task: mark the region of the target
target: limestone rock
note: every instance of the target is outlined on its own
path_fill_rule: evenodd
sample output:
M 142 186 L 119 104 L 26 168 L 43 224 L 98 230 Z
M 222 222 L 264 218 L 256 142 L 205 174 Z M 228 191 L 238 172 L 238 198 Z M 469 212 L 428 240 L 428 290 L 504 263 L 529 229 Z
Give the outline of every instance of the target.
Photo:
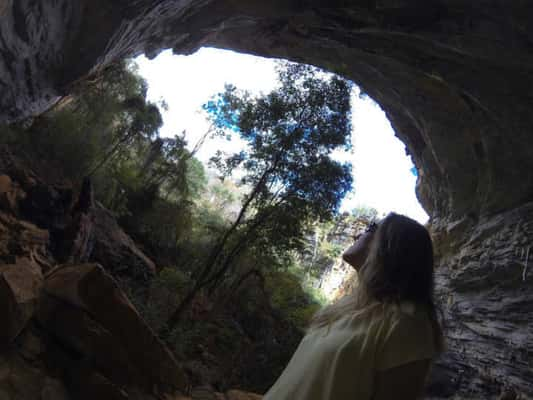
M 89 182 L 85 184 L 75 204 L 71 186 L 60 183 L 49 184 L 34 174 L 28 166 L 0 145 L 0 313 L 2 317 L 0 335 L 0 399 L 19 400 L 123 399 L 150 400 L 174 393 L 185 385 L 184 375 L 170 352 L 145 323 L 109 274 L 96 264 L 78 264 L 92 257 L 93 243 L 97 243 L 97 257 L 101 257 L 112 272 L 123 277 L 132 276 L 145 284 L 156 268 L 103 208 L 97 213 Z M 70 265 L 55 267 L 57 261 L 69 261 Z M 99 217 L 100 226 L 97 232 L 94 221 Z M 56 176 L 52 170 L 49 176 Z
M 211 390 L 204 388 L 198 388 L 193 391 L 191 397 L 179 396 L 172 398 L 172 400 L 261 400 L 263 396 L 256 394 L 242 391 L 238 390 L 231 390 L 225 393 L 214 392 Z
M 101 374 L 93 371 L 89 368 L 82 366 L 75 366 L 69 373 L 69 378 L 71 393 L 73 398 L 81 400 L 106 399 L 113 400 L 128 400 L 128 393 L 119 386 L 115 384 Z
M 53 398 L 53 400 L 70 400 L 68 397 L 60 397 L 64 393 L 60 384 L 56 384 L 54 388 L 49 385 L 55 385 L 49 381 L 50 379 L 43 370 L 25 361 L 22 357 L 11 351 L 11 352 L 0 354 L 0 399 L 5 400 L 32 400 L 41 399 L 43 400 L 47 397 L 42 397 L 44 390 L 44 395 L 50 394 L 53 390 L 58 396 Z M 52 400 L 49 396 L 48 400 Z
M 4 193 L 0 194 L 0 207 L 4 209 L 9 212 L 16 214 L 18 211 L 18 204 L 19 198 L 24 198 L 23 193 L 15 189 Z
M 447 229 L 443 228 L 440 240 L 435 241 L 436 251 L 439 255 L 437 273 L 437 293 L 444 312 L 448 350 L 434 368 L 430 394 L 452 396 L 457 393 L 484 393 L 485 398 L 499 398 L 500 394 L 516 392 L 520 398 L 528 398 L 533 392 L 533 371 L 530 367 L 533 353 L 533 317 L 529 311 L 533 303 L 531 289 L 533 282 L 533 246 L 533 202 L 507 212 L 483 218 L 476 222 L 462 225 L 462 235 L 452 236 L 456 224 L 451 225 L 452 237 L 446 236 Z
M 8 212 L 13 214 L 17 214 L 19 210 L 18 204 L 25 198 L 25 192 L 14 182 L 11 179 L 8 175 L 0 175 L 0 208 Z
M 218 400 L 217 395 L 211 387 L 203 386 L 199 386 L 201 387 L 196 387 L 192 390 L 191 395 L 192 400 Z
M 0 144 L 0 174 L 8 176 L 10 181 L 11 186 L 18 184 L 24 190 L 28 189 L 38 182 L 34 173 L 24 160 L 14 155 L 9 147 L 4 145 Z
M 3 194 L 11 191 L 12 189 L 12 183 L 11 178 L 7 175 L 0 175 L 0 194 Z
M 262 396 L 255 394 L 252 393 L 235 390 L 231 390 L 226 393 L 226 396 L 227 400 L 261 400 Z
M 61 185 L 53 186 L 43 182 L 39 182 L 26 190 L 26 196 L 20 205 L 21 214 L 26 219 L 34 223 L 41 228 L 49 230 L 53 232 L 63 230 L 68 223 L 69 219 L 69 211 L 73 202 L 73 188 L 69 185 Z
M 24 257 L 29 258 L 37 262 L 42 266 L 47 264 L 46 258 L 49 253 L 48 249 L 50 237 L 48 231 L 39 228 L 31 223 L 18 219 L 11 215 L 6 214 L 0 211 L 0 261 L 12 264 L 16 263 L 16 257 Z
M 71 398 L 68 394 L 67 390 L 64 385 L 60 380 L 52 378 L 47 378 L 44 383 L 43 387 L 41 391 L 41 395 L 40 400 L 68 400 Z
M 172 355 L 141 318 L 111 276 L 96 264 L 61 265 L 45 276 L 43 305 L 39 314 L 39 319 L 44 327 L 64 342 L 91 365 L 96 366 L 96 371 L 115 384 L 138 386 L 148 390 L 158 388 L 162 390 L 179 389 L 185 386 L 184 376 Z
M 38 362 L 45 357 L 46 347 L 43 338 L 36 329 L 31 325 L 30 328 L 25 330 L 17 337 L 16 344 L 20 355 L 26 360 L 30 362 Z
M 15 339 L 28 322 L 35 312 L 43 282 L 41 270 L 35 263 L 28 259 L 23 258 L 18 260 L 16 264 L 8 264 L 0 265 L 0 315 L 2 315 L 2 328 L 0 331 L 0 348 L 6 347 Z
M 95 205 L 93 189 L 89 178 L 85 178 L 78 199 L 71 212 L 71 220 L 62 232 L 58 234 L 58 238 L 55 253 L 56 259 L 61 263 L 74 263 L 87 262 L 91 257 L 93 249 L 95 232 L 94 225 L 94 213 Z
M 101 206 L 97 205 L 94 211 L 94 233 L 93 246 L 90 260 L 101 264 L 104 268 L 115 276 L 126 276 L 142 282 L 150 279 L 154 274 L 156 270 L 154 262 L 147 257 L 136 245 L 132 239 L 124 231 L 118 224 L 110 212 L 105 209 Z

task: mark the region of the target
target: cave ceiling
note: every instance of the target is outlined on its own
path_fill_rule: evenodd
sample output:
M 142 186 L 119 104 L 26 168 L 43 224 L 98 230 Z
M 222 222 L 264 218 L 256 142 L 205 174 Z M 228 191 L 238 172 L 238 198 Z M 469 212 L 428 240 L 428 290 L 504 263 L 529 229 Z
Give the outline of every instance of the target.
M 14 122 L 42 113 L 68 92 L 74 83 L 95 73 L 116 60 L 145 53 L 151 58 L 168 47 L 178 54 L 190 54 L 204 45 L 318 65 L 353 80 L 384 109 L 397 135 L 405 144 L 419 172 L 417 195 L 435 224 L 467 218 L 473 220 L 524 204 L 533 197 L 532 100 L 533 5 L 527 1 L 421 1 L 393 0 L 359 1 L 265 1 L 238 0 L 216 1 L 159 0 L 143 1 L 1 0 L 0 5 L 0 117 L 3 122 Z

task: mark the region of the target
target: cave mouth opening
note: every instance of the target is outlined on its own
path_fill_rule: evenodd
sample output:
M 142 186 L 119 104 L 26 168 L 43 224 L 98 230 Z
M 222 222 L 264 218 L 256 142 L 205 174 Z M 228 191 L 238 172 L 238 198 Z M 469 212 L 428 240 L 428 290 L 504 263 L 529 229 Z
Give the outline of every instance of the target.
M 275 66 L 278 60 L 204 46 L 193 54 L 186 56 L 173 54 L 170 50 L 162 51 L 157 57 L 149 59 L 142 55 L 135 59 L 139 74 L 148 82 L 148 99 L 154 102 L 166 104 L 162 111 L 164 123 L 160 131 L 163 137 L 168 137 L 184 131 L 189 148 L 195 145 L 209 127 L 206 114 L 202 112 L 202 106 L 214 95 L 223 90 L 225 84 L 232 84 L 253 94 L 269 92 L 277 84 Z M 418 173 L 402 141 L 397 138 L 385 113 L 378 104 L 358 86 L 354 85 L 351 98 L 352 108 L 352 140 L 353 148 L 349 151 L 337 151 L 334 156 L 340 161 L 350 162 L 353 168 L 354 188 L 343 200 L 341 211 L 346 212 L 363 207 L 376 209 L 380 216 L 392 211 L 406 215 L 422 223 L 428 222 L 428 215 L 418 201 L 415 190 Z M 209 139 L 196 155 L 206 168 L 209 160 L 219 148 L 229 152 L 242 144 L 235 140 L 231 142 L 220 139 Z
M 160 135 L 167 138 L 183 131 L 190 151 L 196 146 L 210 126 L 202 107 L 213 95 L 224 90 L 224 84 L 232 84 L 255 95 L 269 92 L 279 83 L 275 67 L 278 59 L 267 58 L 220 49 L 205 47 L 190 55 L 176 55 L 167 49 L 151 60 L 142 55 L 135 59 L 139 73 L 148 83 L 147 97 L 151 101 L 166 104 L 161 110 L 164 122 L 160 130 Z M 339 214 L 346 216 L 373 213 L 380 217 L 391 211 L 406 215 L 422 223 L 428 222 L 428 216 L 420 204 L 415 193 L 417 170 L 406 150 L 404 143 L 397 138 L 389 120 L 379 105 L 355 83 L 351 94 L 352 148 L 348 151 L 335 150 L 334 159 L 352 164 L 353 190 L 343 199 Z M 321 271 L 318 277 L 310 273 L 299 274 L 299 278 L 308 293 L 317 294 L 323 303 L 331 302 L 340 295 L 353 276 L 352 268 L 343 262 L 338 251 L 350 245 L 353 227 L 346 227 L 340 232 L 319 226 L 313 233 L 308 247 L 314 255 L 304 261 L 310 270 L 316 267 Z M 209 166 L 209 160 L 219 149 L 234 154 L 246 144 L 235 137 L 230 141 L 219 138 L 211 138 L 204 141 L 202 147 L 195 155 L 206 169 L 210 185 L 216 183 L 218 171 Z M 339 247 L 336 256 L 331 258 L 320 256 L 319 246 Z M 226 217 L 235 219 L 240 203 L 229 203 Z M 239 191 L 238 186 L 232 186 L 232 190 Z M 231 184 L 237 184 L 238 175 Z

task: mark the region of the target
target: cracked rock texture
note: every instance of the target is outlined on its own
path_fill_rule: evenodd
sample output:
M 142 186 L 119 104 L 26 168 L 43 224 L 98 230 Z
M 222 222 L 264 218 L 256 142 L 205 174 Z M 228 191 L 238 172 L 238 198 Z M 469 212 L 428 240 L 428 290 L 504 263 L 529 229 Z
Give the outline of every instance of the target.
M 0 313 L 1 317 L 0 342 L 0 398 L 10 400 L 126 399 L 151 400 L 168 395 L 168 399 L 184 390 L 187 382 L 185 374 L 169 350 L 158 338 L 138 313 L 119 286 L 127 269 L 131 285 L 142 286 L 147 276 L 153 273 L 154 264 L 141 252 L 115 222 L 101 217 L 95 210 L 90 189 L 84 190 L 76 197 L 68 186 L 56 186 L 45 181 L 6 148 L 0 146 Z M 112 266 L 95 264 L 99 257 L 112 260 L 123 269 L 118 270 Z M 104 247 L 97 244 L 103 240 L 102 235 L 110 242 Z
M 317 64 L 354 80 L 384 108 L 399 138 L 405 143 L 419 172 L 417 195 L 430 215 L 439 261 L 439 292 L 448 321 L 449 351 L 436 369 L 432 387 L 436 395 L 478 398 L 516 398 L 533 396 L 531 311 L 532 299 L 532 272 L 528 270 L 533 229 L 533 215 L 530 204 L 533 199 L 533 149 L 531 137 L 533 130 L 533 4 L 525 0 L 358 0 L 275 0 L 267 2 L 258 0 L 113 0 L 44 1 L 0 0 L 0 119 L 7 123 L 43 112 L 75 83 L 120 58 L 145 53 L 154 57 L 160 49 L 171 48 L 178 54 L 188 54 L 205 45 Z

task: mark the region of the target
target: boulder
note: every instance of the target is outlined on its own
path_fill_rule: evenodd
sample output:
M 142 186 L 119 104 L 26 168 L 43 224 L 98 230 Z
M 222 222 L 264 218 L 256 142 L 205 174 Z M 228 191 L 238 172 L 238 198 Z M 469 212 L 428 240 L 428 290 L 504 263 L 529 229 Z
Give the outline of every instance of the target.
M 16 257 L 25 257 L 33 260 L 46 269 L 50 261 L 46 261 L 50 236 L 48 231 L 40 228 L 26 221 L 20 220 L 11 215 L 4 213 L 0 210 L 0 262 L 11 264 L 16 263 Z
M 170 400 L 260 400 L 264 397 L 254 393 L 239 391 L 241 390 L 231 390 L 225 393 L 214 392 L 204 388 L 197 388 L 192 392 L 191 397 L 180 395 L 167 399 Z
M 115 384 L 126 386 L 140 387 L 147 391 L 170 392 L 186 387 L 184 374 L 171 353 L 142 319 L 112 277 L 98 264 L 82 264 L 80 265 L 62 265 L 49 272 L 45 277 L 43 301 L 38 316 L 39 320 L 46 330 L 65 345 L 80 360 L 94 368 L 94 372 Z
M 261 400 L 262 396 L 254 393 L 246 392 L 238 390 L 231 390 L 225 393 L 215 392 L 202 388 L 198 388 L 192 391 L 191 397 L 179 395 L 167 400 Z
M 26 196 L 19 206 L 21 214 L 24 218 L 39 226 L 41 228 L 47 229 L 53 232 L 63 230 L 68 223 L 70 218 L 69 211 L 72 206 L 73 198 L 73 188 L 69 185 L 52 185 L 42 182 L 38 182 L 26 190 Z
M 34 365 L 34 363 L 26 360 L 14 351 L 10 351 L 0 355 L 0 400 L 72 400 L 63 382 L 56 377 L 49 376 L 47 371 L 38 364 Z
M 0 195 L 8 192 L 11 191 L 12 187 L 12 183 L 11 178 L 7 175 L 0 175 Z
M 13 214 L 17 214 L 19 209 L 18 203 L 25 198 L 25 193 L 19 186 L 16 182 L 13 182 L 9 175 L 0 175 L 0 209 L 2 209 Z
M 35 312 L 43 283 L 42 273 L 38 265 L 26 258 L 21 258 L 14 264 L 8 264 L 0 265 L 0 313 L 3 317 L 2 328 L 0 331 L 0 348 L 4 348 L 10 344 L 19 334 L 24 328 Z
M 261 400 L 262 396 L 253 393 L 240 391 L 238 390 L 231 390 L 226 393 L 226 396 L 227 400 Z
M 46 350 L 46 345 L 43 338 L 40 334 L 39 329 L 32 324 L 29 324 L 29 329 L 24 329 L 21 333 L 17 338 L 15 343 L 19 353 L 26 361 L 33 362 L 38 362 L 44 357 Z
M 58 381 L 47 376 L 44 370 L 33 365 L 25 360 L 13 351 L 0 355 L 0 400 L 68 400 L 64 386 Z
M 89 178 L 85 178 L 78 199 L 71 212 L 71 220 L 62 232 L 58 233 L 57 238 L 58 239 L 55 248 L 55 257 L 61 263 L 74 263 L 87 262 L 90 258 L 92 253 L 95 233 L 94 232 L 94 205 L 95 207 L 93 187 Z
M 40 400 L 68 400 L 71 398 L 68 394 L 67 390 L 64 385 L 60 380 L 49 377 L 47 377 L 44 382 L 44 384 L 41 390 L 41 395 Z
M 35 174 L 29 166 L 29 160 L 24 158 L 24 156 L 18 157 L 14 155 L 9 146 L 5 145 L 0 145 L 0 174 L 9 176 L 12 183 L 15 182 L 20 185 L 23 190 L 27 190 L 36 184 L 38 180 Z
M 151 278 L 156 272 L 156 267 L 153 261 L 148 258 L 136 245 L 129 235 L 120 227 L 111 213 L 100 205 L 97 205 L 94 210 L 94 237 L 92 245 L 91 261 L 99 263 L 115 277 L 127 277 L 140 282 L 145 282 Z
M 85 366 L 74 368 L 69 372 L 69 378 L 70 384 L 69 388 L 72 395 L 76 400 L 92 400 L 96 399 L 115 400 L 128 400 L 129 397 L 127 392 L 101 374 L 93 371 Z

